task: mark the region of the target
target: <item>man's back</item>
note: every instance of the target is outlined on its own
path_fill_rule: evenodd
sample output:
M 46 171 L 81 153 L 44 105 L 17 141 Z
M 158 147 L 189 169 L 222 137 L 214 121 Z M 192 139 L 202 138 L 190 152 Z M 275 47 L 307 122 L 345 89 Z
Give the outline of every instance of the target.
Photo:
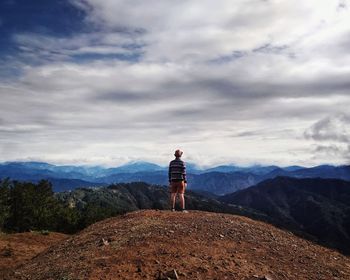
M 187 213 L 187 210 L 185 210 L 185 200 L 184 196 L 185 190 L 187 186 L 186 173 L 186 168 L 185 164 L 181 159 L 183 152 L 179 149 L 175 151 L 174 155 L 176 158 L 169 163 L 169 184 L 171 195 L 172 211 L 175 211 L 175 206 L 176 198 L 177 194 L 179 197 L 182 210 L 182 212 Z
M 184 162 L 179 158 L 175 158 L 177 159 L 172 160 L 169 165 L 169 182 L 184 181 L 186 184 L 186 166 Z

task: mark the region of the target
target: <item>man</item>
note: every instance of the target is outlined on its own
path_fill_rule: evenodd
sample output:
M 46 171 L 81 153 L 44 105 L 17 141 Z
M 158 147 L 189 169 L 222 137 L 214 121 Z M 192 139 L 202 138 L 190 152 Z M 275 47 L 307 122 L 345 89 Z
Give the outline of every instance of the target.
M 175 159 L 170 162 L 169 167 L 168 178 L 169 176 L 169 181 L 171 196 L 172 211 L 175 211 L 176 196 L 179 194 L 180 201 L 180 205 L 182 210 L 182 212 L 186 213 L 189 212 L 185 210 L 185 202 L 184 195 L 185 189 L 187 186 L 186 171 L 186 167 L 184 161 L 180 160 L 183 153 L 180 149 L 176 150 L 174 155 Z

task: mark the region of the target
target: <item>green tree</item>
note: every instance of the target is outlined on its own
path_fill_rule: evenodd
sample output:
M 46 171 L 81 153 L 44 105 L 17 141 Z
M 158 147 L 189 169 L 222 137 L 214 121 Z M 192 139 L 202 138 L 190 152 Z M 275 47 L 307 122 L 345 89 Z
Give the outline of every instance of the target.
M 27 230 L 31 228 L 33 213 L 32 215 L 33 202 L 31 201 L 34 191 L 34 185 L 31 183 L 24 183 L 16 181 L 13 181 L 12 185 L 10 189 L 10 215 L 6 227 L 11 230 L 18 231 L 23 231 Z
M 4 179 L 6 180 L 0 180 L 0 231 L 3 231 L 4 229 L 5 224 L 7 220 L 10 215 L 10 184 L 11 184 L 9 179 Z
M 82 210 L 80 223 L 82 227 L 83 228 L 88 226 L 96 222 L 119 214 L 117 210 L 110 207 L 104 207 L 94 203 L 88 203 Z
M 74 233 L 83 228 L 81 221 L 82 219 L 81 214 L 76 208 L 72 208 L 62 205 L 60 205 L 59 209 L 56 216 L 56 231 L 67 233 Z
M 13 181 L 13 185 L 10 189 L 10 214 L 7 225 L 9 229 L 21 232 L 31 230 L 39 230 L 41 229 L 54 230 L 58 228 L 58 220 L 57 216 L 60 211 L 60 206 L 58 202 L 54 197 L 51 183 L 45 180 L 41 180 L 37 185 L 29 182 L 23 182 Z
M 38 229 L 49 229 L 54 230 L 59 227 L 58 222 L 58 215 L 60 212 L 60 206 L 57 200 L 55 199 L 53 190 L 52 189 L 52 185 L 49 181 L 45 180 L 41 180 L 35 187 L 35 193 L 33 196 L 32 201 L 34 202 L 33 213 L 34 222 L 33 220 L 33 226 Z

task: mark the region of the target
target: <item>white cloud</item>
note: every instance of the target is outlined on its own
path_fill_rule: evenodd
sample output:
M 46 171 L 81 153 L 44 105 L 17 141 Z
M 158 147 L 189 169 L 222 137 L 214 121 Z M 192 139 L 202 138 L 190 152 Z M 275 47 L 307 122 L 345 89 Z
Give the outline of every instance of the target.
M 267 44 L 279 46 L 289 45 L 298 49 L 298 44 L 308 45 L 312 41 L 311 49 L 321 46 L 327 42 L 327 38 L 333 38 L 340 34 L 346 33 L 350 22 L 348 9 L 339 10 L 337 1 L 331 0 L 319 1 L 315 0 L 294 2 L 277 0 L 273 1 L 249 0 L 232 1 L 224 0 L 213 1 L 209 0 L 175 1 L 170 0 L 158 1 L 97 0 L 74 0 L 75 3 L 86 3 L 89 7 L 89 20 L 97 24 L 115 28 L 124 28 L 128 30 L 145 30 L 144 38 L 148 45 L 145 59 L 152 61 L 200 61 L 230 54 L 234 51 L 249 51 Z
M 306 130 L 304 134 L 306 138 L 311 139 L 315 142 L 315 147 L 314 149 L 315 157 L 328 158 L 332 157 L 335 158 L 341 158 L 348 161 L 350 160 L 350 116 L 346 114 L 342 113 L 341 114 L 337 114 L 326 117 L 318 121 Z
M 315 123 L 327 116 L 341 116 L 350 106 L 349 88 L 350 58 L 348 53 L 350 25 L 349 11 L 346 5 L 339 8 L 339 3 L 331 0 L 319 1 L 226 1 L 222 0 L 162 1 L 70 0 L 87 12 L 86 23 L 95 27 L 93 32 L 64 37 L 59 37 L 30 33 L 15 34 L 13 38 L 22 52 L 18 59 L 31 60 L 24 67 L 16 66 L 23 72 L 19 78 L 5 83 L 0 87 L 0 148 L 4 160 L 30 158 L 67 162 L 76 161 L 116 164 L 131 159 L 144 159 L 166 164 L 176 147 L 183 148 L 188 158 L 207 165 L 224 162 L 294 164 L 310 165 L 328 161 L 332 163 L 344 163 L 344 157 L 336 151 L 345 143 L 336 143 L 323 158 L 314 157 L 315 150 L 325 151 L 325 148 L 312 146 L 314 142 L 304 141 L 304 130 L 310 127 L 308 137 L 316 141 Z M 112 55 L 139 56 L 136 60 L 121 59 Z M 96 55 L 82 61 L 81 56 Z
M 343 114 L 332 115 L 320 120 L 313 125 L 305 132 L 305 137 L 313 139 L 319 141 L 331 141 L 343 143 L 350 143 L 350 116 Z

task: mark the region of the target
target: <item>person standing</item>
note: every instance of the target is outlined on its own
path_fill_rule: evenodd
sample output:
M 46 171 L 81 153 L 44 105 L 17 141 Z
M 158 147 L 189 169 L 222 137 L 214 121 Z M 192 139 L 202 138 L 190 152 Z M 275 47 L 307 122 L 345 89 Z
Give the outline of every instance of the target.
M 170 162 L 169 165 L 169 169 L 168 173 L 170 190 L 171 194 L 171 201 L 172 211 L 175 211 L 176 196 L 179 195 L 181 210 L 182 208 L 182 212 L 186 213 L 189 211 L 185 210 L 185 200 L 184 195 L 186 187 L 187 187 L 186 168 L 185 162 L 181 159 L 181 157 L 183 153 L 184 152 L 179 149 L 177 149 L 174 154 L 175 158 L 175 159 Z

